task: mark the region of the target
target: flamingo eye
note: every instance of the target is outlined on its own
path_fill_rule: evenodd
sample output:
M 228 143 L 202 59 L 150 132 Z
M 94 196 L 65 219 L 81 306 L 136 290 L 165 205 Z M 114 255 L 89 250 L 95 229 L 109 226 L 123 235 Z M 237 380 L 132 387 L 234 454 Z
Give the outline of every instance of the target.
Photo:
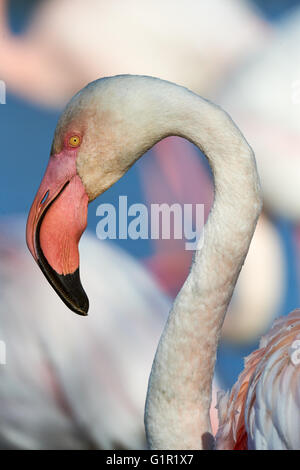
M 79 146 L 81 142 L 81 140 L 79 136 L 78 135 L 74 135 L 70 137 L 68 142 L 71 147 L 75 148 Z

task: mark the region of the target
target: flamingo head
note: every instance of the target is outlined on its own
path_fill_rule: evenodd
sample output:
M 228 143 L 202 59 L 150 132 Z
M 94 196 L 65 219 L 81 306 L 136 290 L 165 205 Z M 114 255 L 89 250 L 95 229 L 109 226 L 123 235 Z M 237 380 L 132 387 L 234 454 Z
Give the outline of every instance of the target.
M 79 272 L 79 255 L 78 246 L 80 238 L 87 225 L 87 204 L 101 194 L 118 180 L 147 149 L 153 145 L 153 140 L 160 140 L 163 126 L 156 122 L 152 129 L 160 129 L 158 136 L 145 131 L 151 127 L 145 108 L 145 101 L 141 96 L 147 100 L 147 107 L 151 97 L 149 81 L 157 83 L 161 81 L 148 77 L 124 76 L 99 79 L 90 84 L 74 96 L 59 119 L 53 141 L 48 166 L 33 203 L 28 217 L 26 238 L 29 249 L 51 285 L 70 309 L 81 315 L 86 315 L 88 310 L 88 299 L 82 287 Z M 156 96 L 153 105 L 159 110 L 161 103 Z

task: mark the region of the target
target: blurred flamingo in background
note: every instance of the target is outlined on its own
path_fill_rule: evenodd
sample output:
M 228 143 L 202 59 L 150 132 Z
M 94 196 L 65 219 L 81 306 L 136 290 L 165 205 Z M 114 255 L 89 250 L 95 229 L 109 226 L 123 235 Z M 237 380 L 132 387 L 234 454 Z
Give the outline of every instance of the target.
M 300 39 L 300 8 L 297 8 L 282 21 L 272 42 L 268 44 L 236 73 L 222 92 L 221 101 L 230 111 L 237 121 L 247 132 L 249 139 L 255 147 L 266 207 L 271 213 L 291 220 L 297 223 L 300 219 L 300 202 L 298 196 L 298 176 L 300 172 L 299 144 L 300 122 L 300 79 L 299 72 L 300 52 L 297 46 Z
M 83 238 L 81 247 L 85 258 L 82 274 L 89 288 L 93 304 L 91 322 L 79 322 L 67 313 L 65 308 L 45 283 L 40 280 L 39 270 L 33 265 L 25 250 L 22 234 L 24 221 L 7 218 L 0 223 L 0 276 L 1 282 L 0 337 L 7 345 L 7 364 L 0 366 L 0 448 L 29 449 L 80 449 L 97 448 L 104 449 L 119 448 L 142 449 L 145 445 L 142 416 L 148 376 L 154 351 L 170 302 L 140 264 L 122 250 L 108 243 L 100 243 L 88 234 Z
M 85 228 L 88 203 L 121 178 L 135 161 L 152 145 L 167 135 L 178 134 L 192 141 L 205 153 L 214 173 L 215 189 L 214 203 L 197 248 L 190 272 L 173 305 L 157 349 L 150 377 L 145 412 L 146 435 L 152 449 L 200 449 L 214 447 L 209 415 L 213 375 L 217 346 L 223 321 L 238 277 L 245 260 L 262 206 L 262 196 L 253 151 L 231 119 L 223 110 L 186 89 L 151 77 L 126 75 L 99 80 L 90 84 L 73 98 L 62 115 L 56 129 L 49 164 L 32 206 L 27 222 L 27 244 L 32 254 L 50 283 L 69 307 L 81 315 L 87 314 L 88 304 L 79 277 L 78 241 Z M 297 367 L 300 363 L 300 310 L 275 325 L 268 336 L 261 342 L 261 350 L 250 357 L 243 373 L 227 401 L 223 396 L 219 402 L 220 425 L 215 444 L 220 448 L 287 449 L 299 448 L 298 420 L 299 410 L 298 389 L 299 375 Z M 59 225 L 59 234 L 52 236 L 67 203 L 69 214 L 68 220 Z M 278 401 L 279 392 L 285 392 L 287 397 L 283 404 Z M 68 236 L 69 245 L 67 250 L 63 241 Z M 43 196 L 46 190 L 49 195 L 45 203 Z
M 298 195 L 298 176 L 300 172 L 299 144 L 300 90 L 299 64 L 300 56 L 298 45 L 300 38 L 300 9 L 296 8 L 285 17 L 278 26 L 272 42 L 265 45 L 263 49 L 248 62 L 234 75 L 221 94 L 220 101 L 246 133 L 255 150 L 263 191 L 266 210 L 264 214 L 270 228 L 280 218 L 289 222 L 290 228 L 296 227 L 300 220 L 300 205 Z M 279 298 L 282 297 L 282 291 L 284 287 L 281 277 L 286 270 L 283 254 L 279 263 L 270 264 L 273 270 L 271 283 L 265 278 L 271 288 L 275 280 L 276 287 L 281 284 Z M 264 328 L 258 328 L 258 332 L 263 333 L 278 309 L 267 309 Z M 292 257 L 298 259 L 297 237 L 292 234 L 291 243 Z M 234 316 L 228 323 L 228 332 L 234 325 Z
M 153 74 L 167 80 L 175 79 L 181 84 L 209 96 L 213 95 L 240 61 L 244 60 L 245 54 L 252 54 L 270 37 L 271 27 L 262 19 L 248 1 L 222 0 L 200 1 L 160 0 L 115 0 L 108 2 L 104 0 L 48 0 L 38 4 L 26 30 L 20 37 L 11 35 L 6 19 L 6 0 L 1 0 L 0 21 L 2 31 L 0 48 L 1 62 L 1 77 L 9 86 L 11 90 L 28 98 L 51 107 L 64 105 L 79 88 L 98 77 L 126 73 Z

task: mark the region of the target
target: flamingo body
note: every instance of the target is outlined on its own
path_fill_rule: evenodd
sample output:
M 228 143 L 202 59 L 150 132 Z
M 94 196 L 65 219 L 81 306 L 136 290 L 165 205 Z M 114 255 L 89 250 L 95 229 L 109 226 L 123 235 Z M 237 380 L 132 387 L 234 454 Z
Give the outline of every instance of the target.
M 245 361 L 245 368 L 230 393 L 220 394 L 218 403 L 219 415 L 219 427 L 216 439 L 217 449 L 237 449 L 280 450 L 299 449 L 299 418 L 300 398 L 299 393 L 300 367 L 300 310 L 296 310 L 287 316 L 276 320 L 272 328 L 261 340 L 259 349 L 251 354 Z
M 145 409 L 146 434 L 149 446 L 154 449 L 202 449 L 214 446 L 209 415 L 212 393 L 212 383 L 218 343 L 223 322 L 239 275 L 246 258 L 262 207 L 262 194 L 253 151 L 229 115 L 219 107 L 184 88 L 152 77 L 127 75 L 106 78 L 92 83 L 75 95 L 62 114 L 56 129 L 48 167 L 29 214 L 27 229 L 27 243 L 32 254 L 51 284 L 69 308 L 81 315 L 86 315 L 88 310 L 87 298 L 80 281 L 78 255 L 74 266 L 70 261 L 70 252 L 57 236 L 54 240 L 50 252 L 57 250 L 67 268 L 61 273 L 57 260 L 53 259 L 43 241 L 43 230 L 48 231 L 56 223 L 53 214 L 62 204 L 66 194 L 72 191 L 72 205 L 68 219 L 77 227 L 63 226 L 62 235 L 69 234 L 68 242 L 75 250 L 85 223 L 87 198 L 90 202 L 122 177 L 135 161 L 157 142 L 170 135 L 185 137 L 197 146 L 206 156 L 212 169 L 215 185 L 215 197 L 213 206 L 196 249 L 189 275 L 177 296 L 170 312 L 157 349 L 150 376 Z M 262 343 L 261 349 L 247 361 L 245 370 L 226 406 L 224 398 L 220 402 L 221 433 L 223 423 L 237 420 L 233 434 L 233 447 L 246 447 L 255 448 L 295 448 L 298 444 L 298 436 L 290 441 L 290 429 L 295 430 L 296 422 L 291 416 L 291 409 L 298 411 L 298 399 L 289 398 L 281 405 L 272 399 L 280 361 L 288 365 L 285 380 L 292 376 L 291 385 L 297 389 L 298 339 L 294 334 L 298 325 L 295 316 L 299 313 L 291 315 L 287 330 L 293 332 L 277 339 L 278 323 Z M 50 193 L 44 203 L 45 190 Z M 267 383 L 261 389 L 261 380 Z M 80 185 L 73 184 L 80 178 Z

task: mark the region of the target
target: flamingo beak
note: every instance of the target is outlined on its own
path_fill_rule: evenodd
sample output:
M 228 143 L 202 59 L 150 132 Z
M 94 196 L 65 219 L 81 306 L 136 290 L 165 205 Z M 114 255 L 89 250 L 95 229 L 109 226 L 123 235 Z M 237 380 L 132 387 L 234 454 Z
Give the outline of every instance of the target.
M 74 153 L 64 151 L 59 154 L 51 155 L 48 166 L 31 208 L 27 221 L 26 236 L 28 248 L 49 282 L 67 306 L 73 311 L 81 315 L 86 315 L 89 307 L 89 302 L 80 280 L 79 269 L 79 255 L 78 246 L 81 236 L 87 225 L 87 215 L 88 197 L 80 177 L 77 173 Z

